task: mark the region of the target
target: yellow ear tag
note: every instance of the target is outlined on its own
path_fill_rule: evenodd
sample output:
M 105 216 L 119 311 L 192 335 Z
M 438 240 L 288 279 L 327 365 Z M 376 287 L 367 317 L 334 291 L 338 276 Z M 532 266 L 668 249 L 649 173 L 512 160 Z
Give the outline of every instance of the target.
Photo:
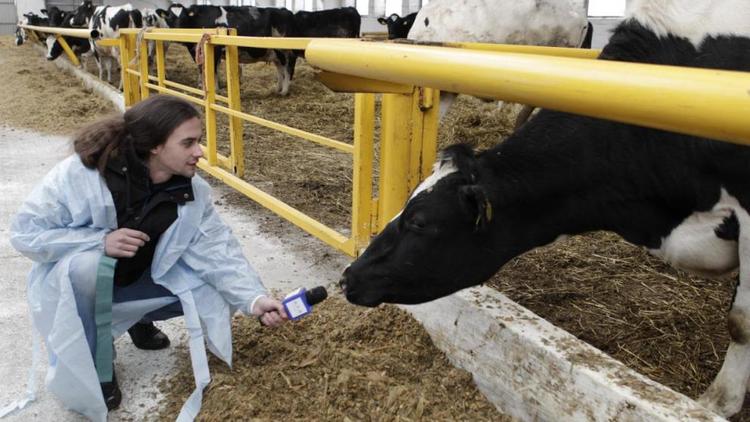
M 492 207 L 491 203 L 487 200 L 485 200 L 485 215 L 488 223 L 491 221 L 493 213 L 492 211 Z
M 189 15 L 191 17 L 193 17 L 195 15 L 194 12 L 189 12 L 188 16 Z

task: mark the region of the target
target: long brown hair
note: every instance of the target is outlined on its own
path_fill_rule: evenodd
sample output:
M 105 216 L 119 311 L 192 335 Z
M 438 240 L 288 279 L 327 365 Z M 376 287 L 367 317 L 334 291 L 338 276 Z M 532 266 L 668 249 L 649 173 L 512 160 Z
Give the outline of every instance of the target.
M 172 132 L 185 121 L 200 116 L 197 110 L 187 101 L 169 95 L 155 95 L 134 105 L 123 114 L 109 117 L 103 119 L 83 128 L 73 138 L 73 145 L 75 153 L 79 154 L 84 165 L 89 168 L 96 168 L 103 173 L 110 158 L 119 154 L 122 147 L 129 144 L 133 149 L 138 157 L 145 161 L 152 149 L 164 143 Z

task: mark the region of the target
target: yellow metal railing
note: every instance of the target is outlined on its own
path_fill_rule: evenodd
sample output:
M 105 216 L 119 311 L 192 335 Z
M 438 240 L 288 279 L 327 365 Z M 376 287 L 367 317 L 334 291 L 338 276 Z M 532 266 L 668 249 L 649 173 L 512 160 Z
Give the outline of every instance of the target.
M 417 46 L 388 43 L 369 43 L 366 49 L 356 40 L 315 40 L 308 45 L 305 56 L 310 64 L 325 70 L 365 78 L 407 85 L 417 83 L 439 89 L 510 101 L 688 134 L 750 145 L 750 126 L 747 122 L 750 115 L 750 73 L 723 70 L 688 68 L 527 54 L 491 52 L 439 47 Z

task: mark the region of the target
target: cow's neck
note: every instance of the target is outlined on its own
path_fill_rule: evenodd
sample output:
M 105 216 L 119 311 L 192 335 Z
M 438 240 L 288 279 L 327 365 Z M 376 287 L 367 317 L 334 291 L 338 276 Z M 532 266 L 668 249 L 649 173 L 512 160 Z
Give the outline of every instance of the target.
M 658 246 L 660 239 L 689 214 L 695 204 L 681 204 L 668 212 L 655 197 L 676 203 L 682 200 L 680 183 L 689 175 L 681 174 L 679 169 L 664 169 L 665 155 L 671 150 L 663 149 L 659 143 L 666 140 L 643 140 L 635 133 L 646 129 L 562 113 L 544 111 L 504 143 L 482 155 L 480 159 L 493 169 L 493 197 L 502 215 L 497 218 L 497 231 L 515 230 L 514 238 L 521 239 L 517 253 L 550 243 L 560 236 L 599 230 L 613 231 L 632 243 L 650 247 Z

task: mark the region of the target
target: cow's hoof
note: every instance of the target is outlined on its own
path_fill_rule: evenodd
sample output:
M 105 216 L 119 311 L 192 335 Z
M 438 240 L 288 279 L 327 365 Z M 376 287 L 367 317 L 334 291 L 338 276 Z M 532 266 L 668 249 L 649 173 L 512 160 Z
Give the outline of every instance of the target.
M 745 395 L 743 389 L 734 389 L 735 391 L 728 391 L 726 388 L 712 384 L 698 400 L 699 404 L 716 413 L 724 417 L 730 417 L 737 413 L 741 410 Z

